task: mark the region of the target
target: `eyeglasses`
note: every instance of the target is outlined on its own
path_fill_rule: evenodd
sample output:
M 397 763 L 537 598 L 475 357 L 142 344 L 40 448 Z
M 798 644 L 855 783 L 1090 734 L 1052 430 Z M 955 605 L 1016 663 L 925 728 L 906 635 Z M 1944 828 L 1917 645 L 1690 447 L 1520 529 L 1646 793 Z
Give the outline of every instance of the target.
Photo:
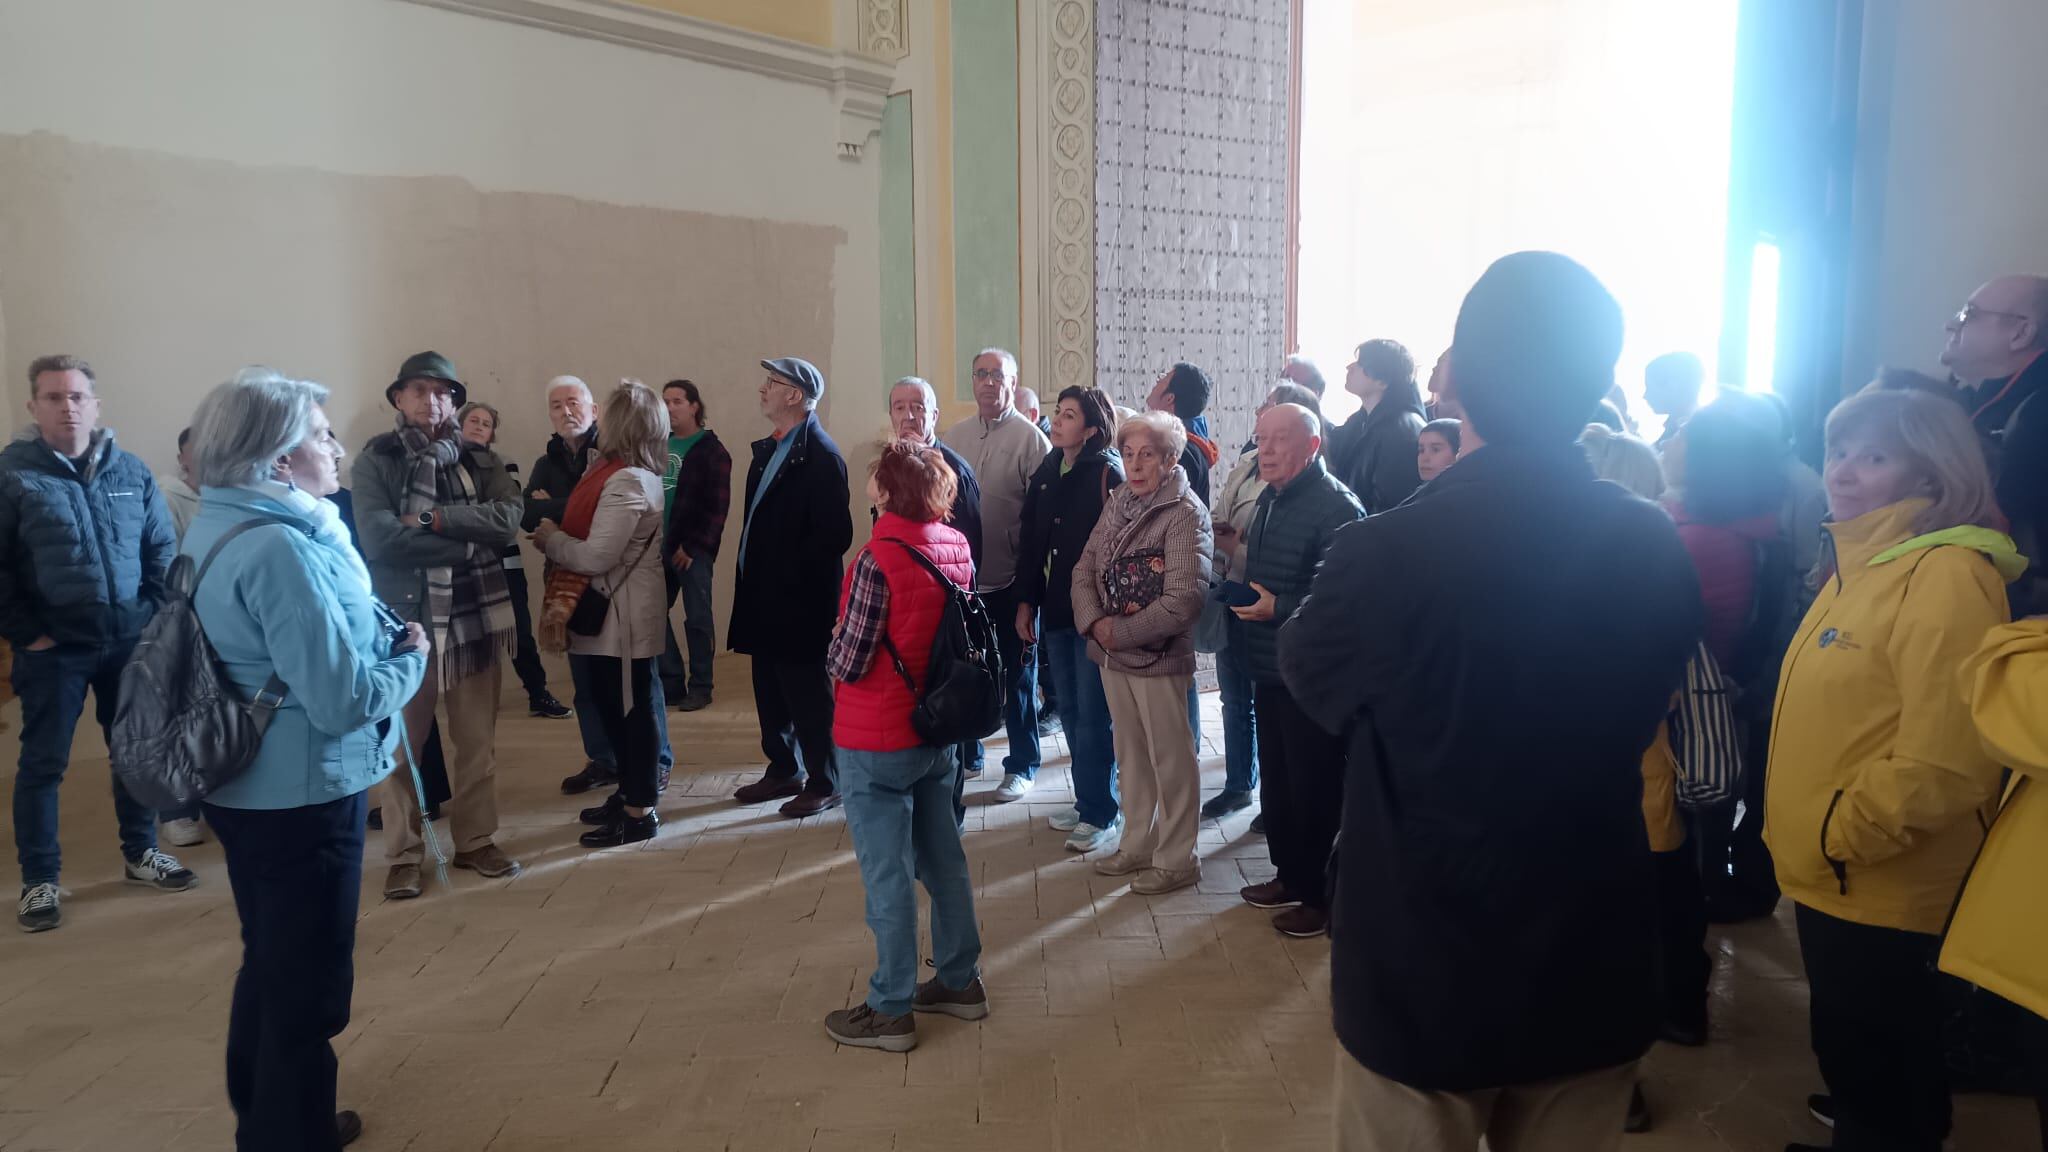
M 1962 328 L 1975 318 L 1985 316 L 1994 316 L 2017 319 L 2027 319 L 2023 314 L 1985 309 L 1972 304 L 1965 304 L 1952 318 L 1955 327 Z
M 1001 369 L 989 370 L 983 369 L 973 369 L 972 377 L 975 382 L 998 381 L 1006 380 L 1009 374 Z

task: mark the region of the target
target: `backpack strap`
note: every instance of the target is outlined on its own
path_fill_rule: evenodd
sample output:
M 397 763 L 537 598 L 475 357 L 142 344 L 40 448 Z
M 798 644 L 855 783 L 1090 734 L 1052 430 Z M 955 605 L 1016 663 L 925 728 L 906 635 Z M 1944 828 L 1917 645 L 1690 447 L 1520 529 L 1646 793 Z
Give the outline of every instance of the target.
M 215 560 L 230 541 L 251 529 L 268 525 L 274 525 L 297 530 L 296 526 L 286 520 L 265 516 L 241 521 L 224 532 L 207 552 L 185 594 L 188 599 L 194 595 Z M 270 716 L 284 704 L 287 687 L 274 670 L 272 674 L 250 701 L 251 708 L 259 710 L 252 714 L 257 726 L 259 738 L 267 727 Z
M 940 582 L 940 586 L 956 594 L 961 591 L 921 550 L 901 539 L 890 539 L 894 543 L 905 549 L 922 566 Z M 899 652 L 888 635 L 885 626 L 881 638 L 881 643 L 887 652 L 896 671 L 912 694 L 916 695 L 919 690 Z

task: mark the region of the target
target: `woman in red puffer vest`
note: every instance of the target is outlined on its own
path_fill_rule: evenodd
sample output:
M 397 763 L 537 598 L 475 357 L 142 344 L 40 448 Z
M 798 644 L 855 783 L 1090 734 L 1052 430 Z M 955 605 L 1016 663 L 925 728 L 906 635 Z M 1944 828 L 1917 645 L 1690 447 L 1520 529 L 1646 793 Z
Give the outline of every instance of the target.
M 989 1009 L 978 971 L 980 948 L 970 876 L 954 812 L 955 748 L 924 746 L 911 722 L 949 592 L 911 552 L 922 553 L 954 586 L 972 589 L 974 574 L 968 540 L 944 521 L 954 500 L 958 480 L 937 449 L 908 439 L 885 444 L 868 478 L 868 493 L 879 514 L 869 543 L 862 548 L 843 583 L 840 617 L 828 656 L 828 671 L 835 683 L 834 737 L 841 791 L 866 894 L 867 922 L 876 939 L 877 965 L 864 1003 L 826 1016 L 826 1031 L 841 1044 L 902 1052 L 918 1042 L 913 1009 L 979 1020 Z M 931 896 L 935 979 L 918 985 L 918 919 L 914 880 L 921 880 Z

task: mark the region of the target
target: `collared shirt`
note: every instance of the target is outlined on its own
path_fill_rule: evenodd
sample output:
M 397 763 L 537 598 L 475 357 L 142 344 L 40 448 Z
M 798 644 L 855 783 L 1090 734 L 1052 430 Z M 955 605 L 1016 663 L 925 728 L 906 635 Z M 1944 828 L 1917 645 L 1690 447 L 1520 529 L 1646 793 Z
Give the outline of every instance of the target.
M 872 553 L 864 550 L 857 561 L 841 622 L 827 655 L 827 673 L 835 682 L 852 683 L 866 675 L 881 644 L 885 631 L 889 601 L 888 586 Z
M 748 513 L 741 537 L 738 562 L 739 570 L 744 571 L 748 539 L 753 525 L 754 515 L 782 465 L 788 456 L 795 440 L 794 432 L 797 428 L 793 427 L 780 435 L 749 505 Z

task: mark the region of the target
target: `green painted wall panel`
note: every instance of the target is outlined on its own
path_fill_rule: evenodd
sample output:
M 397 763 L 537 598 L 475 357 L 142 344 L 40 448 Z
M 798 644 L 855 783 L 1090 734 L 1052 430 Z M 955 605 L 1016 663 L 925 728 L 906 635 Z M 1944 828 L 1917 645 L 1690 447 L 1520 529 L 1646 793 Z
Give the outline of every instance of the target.
M 889 96 L 884 109 L 879 144 L 879 194 L 881 359 L 885 381 L 917 374 L 917 295 L 914 196 L 913 106 L 910 92 Z
M 945 366 L 957 399 L 973 398 L 966 358 L 982 347 L 997 345 L 1014 350 L 1020 347 L 1019 172 L 1017 0 L 954 0 L 950 7 L 953 92 L 953 210 L 955 294 L 955 340 L 959 364 Z

